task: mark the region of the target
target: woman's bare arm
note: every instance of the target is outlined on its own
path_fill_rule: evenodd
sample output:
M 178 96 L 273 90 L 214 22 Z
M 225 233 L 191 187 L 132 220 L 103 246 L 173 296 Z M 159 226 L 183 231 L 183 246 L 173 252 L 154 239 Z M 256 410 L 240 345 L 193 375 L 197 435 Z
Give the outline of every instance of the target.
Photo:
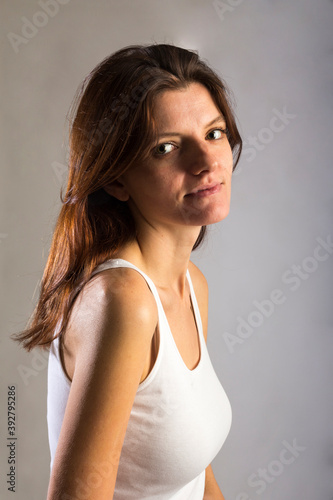
M 101 273 L 94 278 L 81 293 L 71 315 L 70 333 L 75 345 L 75 369 L 52 471 L 47 500 L 62 500 L 66 498 L 84 498 L 88 500 L 103 500 L 113 497 L 120 455 L 131 410 L 158 319 L 155 301 L 143 278 L 136 271 L 125 269 L 119 269 Z
M 209 465 L 206 469 L 206 473 L 205 488 L 203 500 L 225 500 L 225 499 L 219 487 L 214 475 L 211 465 Z

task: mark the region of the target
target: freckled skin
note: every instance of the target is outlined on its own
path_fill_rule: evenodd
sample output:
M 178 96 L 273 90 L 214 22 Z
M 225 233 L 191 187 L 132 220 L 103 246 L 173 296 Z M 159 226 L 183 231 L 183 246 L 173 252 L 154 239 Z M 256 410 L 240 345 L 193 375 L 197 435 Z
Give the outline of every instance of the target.
M 194 83 L 184 90 L 166 91 L 157 98 L 154 110 L 154 117 L 158 126 L 159 139 L 157 146 L 153 145 L 149 159 L 122 175 L 116 185 L 110 188 L 109 192 L 123 201 L 127 200 L 138 226 L 149 224 L 154 227 L 177 226 L 199 226 L 211 224 L 223 220 L 229 212 L 233 160 L 231 148 L 225 133 L 219 131 L 226 128 L 223 118 L 208 127 L 211 121 L 222 115 L 213 101 L 208 90 L 200 84 Z M 220 190 L 216 193 L 209 196 L 185 196 L 199 186 L 214 183 L 222 183 Z

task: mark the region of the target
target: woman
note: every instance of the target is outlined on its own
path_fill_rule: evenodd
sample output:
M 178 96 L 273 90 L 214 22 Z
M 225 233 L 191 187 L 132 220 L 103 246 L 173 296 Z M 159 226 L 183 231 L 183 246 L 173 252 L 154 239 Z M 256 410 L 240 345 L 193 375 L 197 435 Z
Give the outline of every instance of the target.
M 180 499 L 196 500 L 223 499 L 210 464 L 222 446 L 231 426 L 231 408 L 227 397 L 212 367 L 206 346 L 208 290 L 204 276 L 190 260 L 191 253 L 202 241 L 207 225 L 222 221 L 229 211 L 232 172 L 240 156 L 241 142 L 224 82 L 193 52 L 170 45 L 128 46 L 102 61 L 84 81 L 74 107 L 70 139 L 69 179 L 42 282 L 40 298 L 29 329 L 18 336 L 28 350 L 36 346 L 50 347 L 48 382 L 48 420 L 51 457 L 51 474 L 47 500 L 74 499 Z

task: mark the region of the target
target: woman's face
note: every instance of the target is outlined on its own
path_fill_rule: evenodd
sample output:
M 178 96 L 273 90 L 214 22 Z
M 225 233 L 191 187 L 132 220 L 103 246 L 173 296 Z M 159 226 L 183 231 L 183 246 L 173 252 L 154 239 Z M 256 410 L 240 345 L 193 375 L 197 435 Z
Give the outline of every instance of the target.
M 127 201 L 137 223 L 147 222 L 155 228 L 163 226 L 200 226 L 215 223 L 225 218 L 229 211 L 233 162 L 232 151 L 225 132 L 226 124 L 221 113 L 214 103 L 208 90 L 199 83 L 193 83 L 183 90 L 169 90 L 157 96 L 153 112 L 158 134 L 157 143 L 152 145 L 149 157 L 144 163 L 136 165 L 120 177 L 118 181 L 108 192 L 120 199 Z

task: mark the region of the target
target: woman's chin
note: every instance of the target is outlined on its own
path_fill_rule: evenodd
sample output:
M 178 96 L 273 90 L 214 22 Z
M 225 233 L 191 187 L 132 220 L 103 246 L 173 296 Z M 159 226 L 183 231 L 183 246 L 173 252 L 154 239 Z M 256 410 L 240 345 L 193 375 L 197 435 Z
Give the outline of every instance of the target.
M 197 218 L 199 219 L 198 224 L 202 226 L 205 226 L 214 224 L 220 222 L 228 216 L 230 210 L 230 206 L 228 205 L 229 206 L 220 207 L 217 209 L 205 214 L 204 213 L 199 217 Z

